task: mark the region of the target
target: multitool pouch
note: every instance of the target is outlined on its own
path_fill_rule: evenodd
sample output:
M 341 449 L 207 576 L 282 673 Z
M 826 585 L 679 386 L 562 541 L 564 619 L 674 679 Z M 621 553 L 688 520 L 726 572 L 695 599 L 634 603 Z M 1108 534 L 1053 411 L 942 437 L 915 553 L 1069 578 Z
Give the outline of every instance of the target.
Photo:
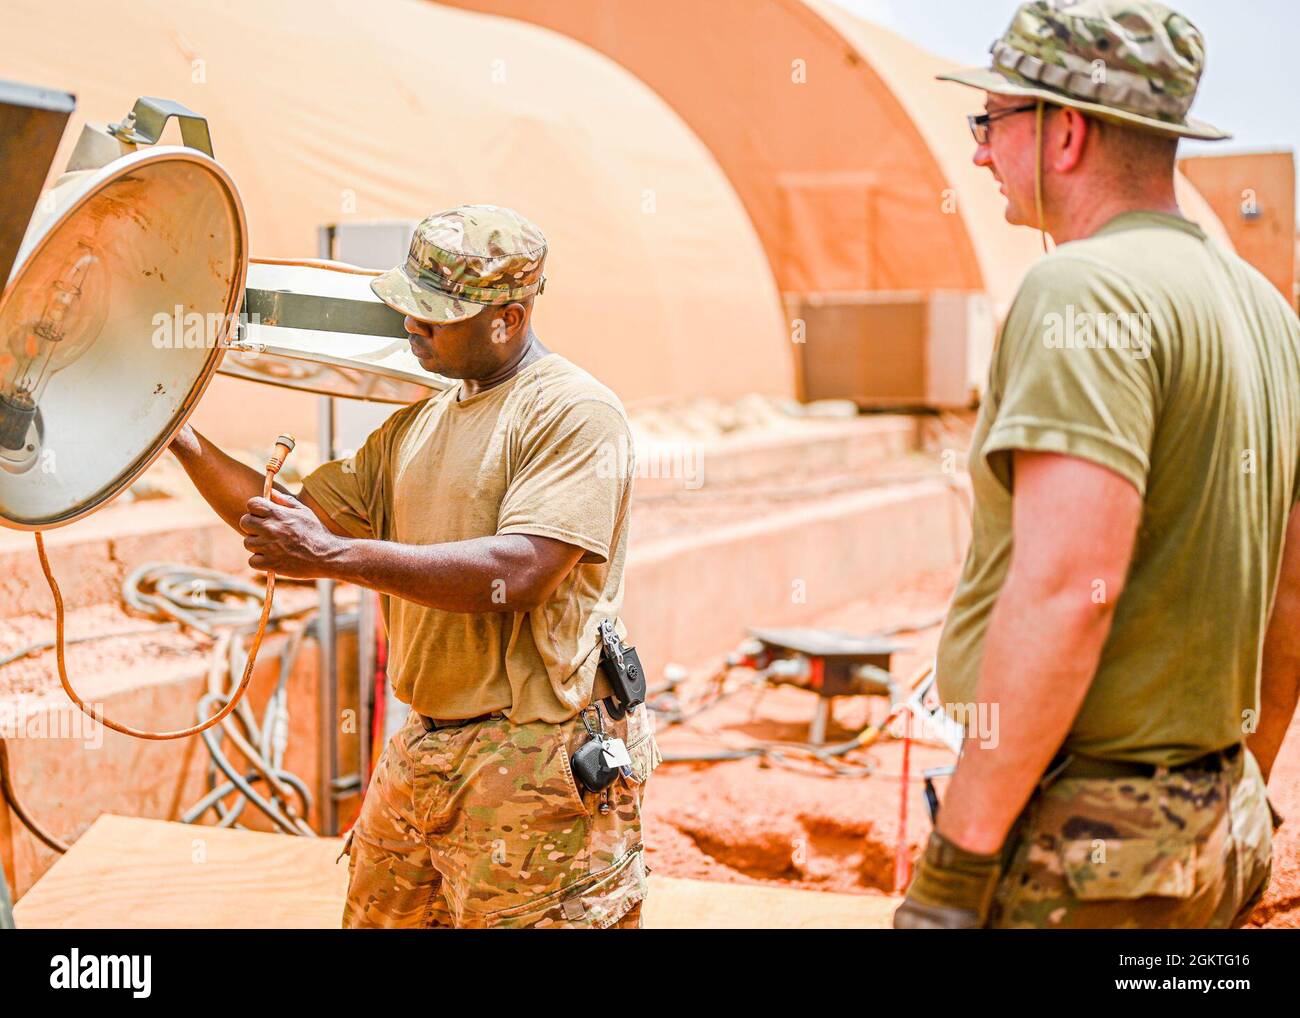
M 634 647 L 624 645 L 618 636 L 613 619 L 606 619 L 600 623 L 598 630 L 601 642 L 601 653 L 600 664 L 611 686 L 612 694 L 603 701 L 612 720 L 618 720 L 646 700 L 646 682 L 644 670 Z

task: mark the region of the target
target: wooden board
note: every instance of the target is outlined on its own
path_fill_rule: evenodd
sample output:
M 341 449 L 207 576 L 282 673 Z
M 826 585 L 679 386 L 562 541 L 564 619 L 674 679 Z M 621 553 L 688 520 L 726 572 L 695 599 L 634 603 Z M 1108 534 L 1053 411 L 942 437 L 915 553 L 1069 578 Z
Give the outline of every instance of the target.
M 337 863 L 342 839 L 312 839 L 107 815 L 102 816 L 14 907 L 16 924 L 24 928 L 338 928 L 348 879 L 345 861 Z M 726 884 L 653 876 L 645 914 L 647 928 L 886 928 L 899 900 L 882 896 L 831 894 L 747 884 Z
M 313 839 L 105 814 L 37 881 L 15 906 L 15 923 L 21 928 L 317 928 L 339 926 L 347 881 L 346 860 L 335 865 L 342 839 Z
M 891 928 L 893 914 L 902 898 L 880 895 L 828 893 L 764 885 L 713 882 L 652 876 L 644 914 L 646 928 L 709 929 L 766 929 Z

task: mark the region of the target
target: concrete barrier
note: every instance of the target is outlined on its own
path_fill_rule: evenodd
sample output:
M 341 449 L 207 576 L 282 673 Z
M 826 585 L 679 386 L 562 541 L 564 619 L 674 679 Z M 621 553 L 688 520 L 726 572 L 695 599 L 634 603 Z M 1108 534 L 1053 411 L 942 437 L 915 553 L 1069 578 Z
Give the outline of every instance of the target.
M 667 663 L 694 664 L 724 652 L 740 641 L 747 626 L 800 624 L 896 582 L 960 562 L 969 538 L 964 507 L 948 484 L 929 479 L 843 495 L 759 519 L 632 547 L 627 571 L 624 616 L 653 681 Z

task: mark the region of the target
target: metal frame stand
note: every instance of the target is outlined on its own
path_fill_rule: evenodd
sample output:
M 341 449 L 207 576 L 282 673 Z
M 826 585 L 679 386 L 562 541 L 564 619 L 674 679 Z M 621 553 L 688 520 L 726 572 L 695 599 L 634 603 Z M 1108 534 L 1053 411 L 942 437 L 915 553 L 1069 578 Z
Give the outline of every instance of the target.
M 337 623 L 334 598 L 335 581 L 322 579 L 316 582 L 319 604 L 318 620 L 319 680 L 318 689 L 319 749 L 318 814 L 321 834 L 329 836 L 337 834 L 338 818 L 337 799 L 339 715 L 338 704 Z M 318 399 L 318 441 L 322 462 L 334 459 L 334 406 L 332 397 L 323 396 Z
M 831 697 L 818 696 L 809 731 L 809 740 L 810 744 L 819 746 L 825 744 L 825 735 L 832 714 Z

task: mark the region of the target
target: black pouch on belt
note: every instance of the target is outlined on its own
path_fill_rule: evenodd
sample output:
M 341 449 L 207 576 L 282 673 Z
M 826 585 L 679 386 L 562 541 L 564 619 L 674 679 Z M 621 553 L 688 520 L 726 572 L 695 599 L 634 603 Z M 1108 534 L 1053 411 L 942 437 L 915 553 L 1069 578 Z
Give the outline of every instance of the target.
M 606 708 L 612 720 L 619 720 L 629 711 L 644 702 L 646 695 L 646 683 L 644 671 L 634 646 L 624 646 L 618 635 L 613 619 L 606 619 L 600 623 L 598 632 L 601 640 L 601 666 L 611 686 L 612 695 L 604 700 Z
M 632 761 L 625 744 L 621 739 L 608 736 L 604 731 L 599 705 L 584 709 L 582 720 L 590 738 L 574 752 L 570 760 L 574 776 L 591 792 L 600 792 L 610 787 L 621 774 L 627 773 Z M 591 722 L 589 715 L 595 715 L 595 727 Z

